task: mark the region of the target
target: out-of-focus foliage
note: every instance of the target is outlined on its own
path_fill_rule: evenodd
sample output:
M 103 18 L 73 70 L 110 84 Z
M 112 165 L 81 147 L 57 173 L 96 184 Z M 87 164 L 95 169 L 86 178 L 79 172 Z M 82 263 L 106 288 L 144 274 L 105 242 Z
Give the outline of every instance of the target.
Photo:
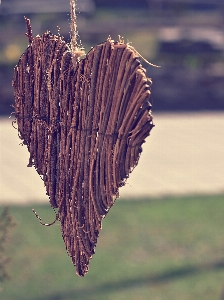
M 153 82 L 152 89 L 153 111 L 190 110 L 217 110 L 224 109 L 224 70 L 223 66 L 224 50 L 224 15 L 222 1 L 215 1 L 211 4 L 194 1 L 160 1 L 156 0 L 144 1 L 129 0 L 115 1 L 94 0 L 95 8 L 91 13 L 78 12 L 78 23 L 79 43 L 83 45 L 87 52 L 92 47 L 106 40 L 109 34 L 113 39 L 117 39 L 118 34 L 124 37 L 125 42 L 130 42 L 141 55 L 153 63 L 162 67 L 155 68 L 144 65 Z M 70 40 L 69 12 L 58 12 L 54 6 L 51 14 L 48 7 L 47 13 L 39 13 L 34 10 L 30 13 L 4 14 L 0 15 L 0 114 L 9 115 L 13 110 L 10 106 L 13 102 L 13 90 L 11 86 L 14 66 L 28 45 L 28 41 L 25 35 L 26 28 L 23 18 L 24 14 L 31 19 L 31 23 L 33 30 L 33 35 L 42 34 L 48 30 L 57 35 L 58 30 L 59 25 L 61 35 L 65 37 L 66 42 Z
M 7 256 L 7 252 L 6 247 L 7 243 L 10 233 L 11 229 L 15 226 L 15 224 L 12 217 L 9 212 L 9 210 L 6 206 L 4 209 L 3 207 L 0 217 L 0 281 L 3 281 L 10 278 L 10 277 L 7 270 L 7 264 L 8 264 L 10 260 Z

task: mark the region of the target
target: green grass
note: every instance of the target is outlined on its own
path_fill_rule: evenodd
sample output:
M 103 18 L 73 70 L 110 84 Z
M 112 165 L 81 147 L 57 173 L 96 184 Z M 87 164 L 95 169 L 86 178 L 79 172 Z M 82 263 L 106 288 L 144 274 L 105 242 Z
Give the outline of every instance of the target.
M 7 254 L 12 259 L 7 271 L 11 274 L 12 280 L 0 283 L 0 300 L 67 300 L 71 299 L 82 300 L 149 300 L 194 300 L 198 299 L 209 300 L 220 299 L 224 286 L 224 195 L 217 196 L 205 196 L 166 198 L 160 199 L 141 199 L 137 201 L 118 200 L 106 218 L 103 222 L 103 229 L 100 234 L 95 254 L 90 264 L 90 272 L 83 278 L 76 277 L 75 270 L 66 252 L 61 236 L 59 224 L 49 227 L 40 226 L 30 207 L 14 206 L 9 209 L 17 224 L 8 243 Z M 53 210 L 48 206 L 35 205 L 34 208 L 46 223 L 53 221 L 55 216 Z

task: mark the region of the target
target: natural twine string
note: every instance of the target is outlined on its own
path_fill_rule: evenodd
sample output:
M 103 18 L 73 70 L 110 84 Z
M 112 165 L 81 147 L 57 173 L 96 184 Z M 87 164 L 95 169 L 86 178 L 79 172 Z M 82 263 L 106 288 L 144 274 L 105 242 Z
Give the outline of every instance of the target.
M 70 0 L 70 16 L 71 20 L 70 24 L 71 36 L 71 50 L 73 54 L 76 52 L 77 48 L 77 28 L 76 11 L 76 5 L 75 0 Z
M 75 67 L 77 60 L 79 60 L 79 58 L 85 55 L 85 53 L 84 49 L 83 49 L 78 46 L 78 42 L 77 40 L 78 36 L 77 25 L 76 4 L 76 0 L 70 0 L 70 19 L 71 19 L 70 23 L 70 27 L 71 33 L 70 32 L 71 38 L 71 42 L 70 40 L 71 47 L 71 51 L 73 55 L 73 63 Z

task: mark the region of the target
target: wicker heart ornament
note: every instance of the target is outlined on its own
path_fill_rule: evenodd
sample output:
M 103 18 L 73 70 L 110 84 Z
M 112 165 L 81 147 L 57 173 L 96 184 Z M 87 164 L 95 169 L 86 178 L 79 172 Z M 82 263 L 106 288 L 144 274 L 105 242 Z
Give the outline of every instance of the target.
M 93 254 L 102 225 L 102 221 L 118 196 L 118 188 L 123 186 L 130 173 L 137 164 L 142 150 L 141 146 L 153 127 L 150 101 L 149 103 L 151 82 L 147 77 L 135 50 L 122 42 L 115 42 L 109 38 L 107 41 L 92 48 L 85 58 L 80 60 L 72 52 L 69 45 L 59 36 L 52 35 L 48 33 L 33 38 L 30 23 L 26 18 L 28 30 L 29 46 L 22 55 L 14 71 L 14 82 L 15 112 L 20 137 L 30 153 L 29 166 L 34 166 L 37 172 L 43 179 L 51 206 L 58 209 L 58 218 L 61 223 L 61 229 L 66 248 L 75 266 L 78 275 L 83 276 L 87 273 L 90 259 Z

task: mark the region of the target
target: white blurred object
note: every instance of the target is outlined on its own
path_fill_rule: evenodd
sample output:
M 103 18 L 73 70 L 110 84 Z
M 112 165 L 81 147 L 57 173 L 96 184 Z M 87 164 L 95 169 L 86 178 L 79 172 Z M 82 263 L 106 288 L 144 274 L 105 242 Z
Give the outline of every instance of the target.
M 224 131 L 224 112 L 215 113 L 189 113 L 155 114 L 154 119 L 155 127 L 152 129 L 151 134 L 143 145 L 143 150 L 138 165 L 134 170 L 127 182 L 126 186 L 120 189 L 120 198 L 159 197 L 165 195 L 206 194 L 224 193 L 224 145 L 223 141 Z M 18 136 L 18 132 L 11 125 L 11 119 L 5 118 L 0 118 L 0 203 L 5 203 L 9 204 L 16 203 L 22 204 L 34 202 L 39 202 L 48 203 L 48 199 L 43 182 L 33 167 L 28 169 L 29 154 L 26 146 L 19 145 L 21 141 Z

